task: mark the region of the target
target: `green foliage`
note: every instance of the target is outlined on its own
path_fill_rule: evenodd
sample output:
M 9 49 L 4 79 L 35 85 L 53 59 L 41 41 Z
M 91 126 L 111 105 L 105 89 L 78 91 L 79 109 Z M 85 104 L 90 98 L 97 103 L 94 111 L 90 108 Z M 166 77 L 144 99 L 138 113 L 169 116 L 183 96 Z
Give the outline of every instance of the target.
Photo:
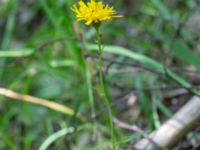
M 24 95 L 31 95 L 53 101 L 71 108 L 76 112 L 72 117 L 34 104 L 22 102 L 0 95 L 0 150 L 33 150 L 37 149 L 62 150 L 70 149 L 75 150 L 81 149 L 86 150 L 108 150 L 112 145 L 110 130 L 105 121 L 108 114 L 105 104 L 101 101 L 98 80 L 98 62 L 97 57 L 98 49 L 95 38 L 95 30 L 90 27 L 85 27 L 83 23 L 75 21 L 75 17 L 70 7 L 75 3 L 71 0 L 40 0 L 36 1 L 22 0 L 9 0 L 0 2 L 0 87 L 12 90 Z M 199 28 L 194 28 L 199 13 L 195 6 L 196 2 L 192 0 L 183 1 L 155 0 L 129 1 L 110 1 L 124 18 L 103 23 L 101 27 L 103 43 L 103 67 L 107 93 L 111 107 L 114 116 L 121 119 L 130 124 L 135 124 L 141 127 L 145 133 L 157 128 L 174 113 L 187 98 L 192 94 L 200 95 L 200 90 L 193 84 L 199 84 L 199 80 L 194 81 L 188 70 L 191 68 L 198 73 L 200 68 L 199 41 Z M 142 136 L 140 133 L 127 132 L 114 124 L 115 142 L 117 147 L 127 147 Z M 174 90 L 174 86 L 188 89 L 190 93 L 176 97 L 168 97 L 168 93 Z M 136 98 L 135 103 L 129 107 L 129 98 L 131 92 Z M 76 114 L 83 116 L 83 120 L 77 119 Z M 177 106 L 172 102 L 175 98 L 178 102 Z

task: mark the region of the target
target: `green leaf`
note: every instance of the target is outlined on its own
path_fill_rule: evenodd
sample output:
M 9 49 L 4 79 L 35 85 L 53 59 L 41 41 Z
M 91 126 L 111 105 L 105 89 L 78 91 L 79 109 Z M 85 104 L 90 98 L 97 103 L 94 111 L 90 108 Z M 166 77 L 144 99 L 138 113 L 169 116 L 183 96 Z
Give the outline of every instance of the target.
M 58 139 L 66 135 L 66 134 L 73 133 L 74 132 L 74 128 L 70 127 L 69 128 L 65 128 L 58 131 L 53 134 L 46 139 L 42 144 L 39 149 L 40 150 L 47 150 L 48 147 L 54 142 Z
M 161 0 L 152 0 L 152 4 L 156 7 L 163 18 L 167 20 L 170 20 L 172 15 L 171 15 L 170 11 Z
M 199 69 L 200 69 L 200 58 L 199 56 L 194 54 L 191 50 L 186 44 L 187 43 L 183 43 L 183 41 L 178 41 L 174 43 L 172 49 L 173 47 L 173 50 L 177 57 L 181 59 L 181 60 L 193 65 Z
M 120 55 L 131 58 L 132 59 L 135 61 L 137 61 L 143 65 L 160 72 L 166 75 L 178 83 L 182 86 L 186 88 L 189 88 L 191 92 L 193 92 L 195 94 L 200 96 L 200 90 L 192 87 L 192 85 L 186 80 L 168 69 L 160 63 L 155 60 L 152 59 L 148 57 L 138 53 L 132 51 L 122 47 L 117 46 L 113 46 L 105 45 L 103 51 L 115 54 Z M 88 44 L 87 47 L 87 49 L 91 50 L 95 50 L 98 51 L 98 46 L 93 44 Z
M 164 113 L 166 117 L 171 117 L 173 114 L 171 110 L 167 108 L 168 107 L 164 105 L 161 101 L 157 100 L 156 103 L 157 107 Z
M 71 66 L 75 66 L 76 65 L 74 61 L 72 60 L 54 60 L 50 61 L 50 66 L 53 67 L 62 67 Z
M 34 53 L 34 49 L 30 49 L 26 48 L 28 49 L 22 49 L 8 50 L 9 49 L 5 50 L 0 50 L 0 57 L 24 57 L 29 56 Z
M 162 73 L 166 72 L 164 70 L 164 69 L 163 65 L 155 61 L 154 60 L 143 55 L 132 51 L 122 47 L 118 46 L 105 45 L 104 49 L 102 50 L 105 52 L 107 52 L 120 55 L 128 57 L 134 60 L 135 61 L 137 61 L 146 66 L 148 66 L 155 69 L 156 70 L 161 72 Z M 88 49 L 93 50 L 98 50 L 98 49 L 97 45 L 91 44 L 89 44 L 87 45 Z

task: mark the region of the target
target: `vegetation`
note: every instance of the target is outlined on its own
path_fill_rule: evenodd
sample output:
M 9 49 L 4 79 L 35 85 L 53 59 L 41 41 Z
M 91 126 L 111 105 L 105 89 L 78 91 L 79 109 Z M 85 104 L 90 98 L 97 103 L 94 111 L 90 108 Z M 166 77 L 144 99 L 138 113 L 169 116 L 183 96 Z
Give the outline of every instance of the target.
M 86 25 L 82 22 L 77 22 L 76 15 L 71 8 L 78 1 L 68 0 L 0 0 L 0 150 L 110 150 L 114 149 L 119 150 L 133 149 L 134 143 L 155 130 L 160 128 L 163 123 L 170 118 L 195 95 L 200 96 L 199 82 L 200 56 L 199 45 L 200 15 L 199 2 L 195 0 L 180 1 L 158 0 L 117 0 L 103 1 L 104 3 L 114 7 L 117 13 L 112 16 L 113 20 L 103 21 L 97 32 L 90 22 Z M 200 115 L 197 115 L 197 119 L 186 133 L 172 145 L 174 149 L 187 149 L 198 148 L 200 141 L 199 127 Z

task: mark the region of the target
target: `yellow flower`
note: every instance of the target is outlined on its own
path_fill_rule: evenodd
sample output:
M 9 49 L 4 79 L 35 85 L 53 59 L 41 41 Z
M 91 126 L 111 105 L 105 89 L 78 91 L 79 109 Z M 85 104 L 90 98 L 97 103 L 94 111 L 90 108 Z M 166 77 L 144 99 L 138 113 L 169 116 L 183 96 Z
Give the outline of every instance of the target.
M 81 0 L 77 3 L 79 4 L 79 8 L 75 3 L 72 8 L 72 9 L 76 14 L 77 20 L 80 21 L 84 20 L 86 25 L 97 24 L 101 22 L 102 21 L 107 20 L 111 20 L 113 18 L 123 17 L 120 15 L 116 15 L 115 16 L 116 12 L 113 7 L 109 7 L 108 5 L 104 5 L 101 1 L 89 0 L 91 1 L 86 3 Z

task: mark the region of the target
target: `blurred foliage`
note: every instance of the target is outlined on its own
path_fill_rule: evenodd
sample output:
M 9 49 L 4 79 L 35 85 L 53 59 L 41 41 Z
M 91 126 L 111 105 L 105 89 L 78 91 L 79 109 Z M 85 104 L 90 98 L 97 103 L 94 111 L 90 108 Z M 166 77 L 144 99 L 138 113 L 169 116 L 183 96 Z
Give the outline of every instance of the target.
M 98 92 L 98 64 L 93 44 L 95 43 L 95 30 L 75 21 L 75 14 L 70 10 L 75 1 L 69 0 L 0 0 L 0 86 L 27 95 L 32 95 L 54 101 L 73 108 L 75 112 L 81 114 L 87 118 L 85 122 L 76 119 L 76 116 L 68 116 L 43 107 L 16 101 L 0 96 L 0 150 L 33 150 L 37 149 L 62 150 L 70 149 L 75 150 L 108 150 L 112 144 L 109 134 L 109 129 L 106 125 L 104 118 L 107 114 Z M 180 0 L 133 0 L 119 1 L 109 0 L 109 4 L 114 6 L 119 13 L 124 15 L 124 18 L 103 23 L 101 28 L 105 47 L 104 59 L 105 77 L 114 116 L 121 119 L 130 124 L 136 124 L 147 132 L 159 127 L 161 123 L 179 109 L 191 95 L 190 93 L 170 97 L 170 93 L 181 87 L 166 75 L 162 66 L 166 66 L 176 73 L 178 77 L 195 86 L 200 84 L 199 72 L 200 66 L 200 16 L 199 1 L 191 0 L 184 1 Z M 134 141 L 141 137 L 138 133 L 127 132 L 115 126 L 116 146 L 121 147 L 127 147 Z M 200 137 L 195 131 L 191 131 L 186 138 L 194 147 L 199 141 Z M 92 98 L 91 92 L 93 92 L 96 117 L 92 119 Z M 83 36 L 86 43 L 86 49 L 81 42 L 79 36 Z M 131 93 L 134 98 L 130 98 Z

